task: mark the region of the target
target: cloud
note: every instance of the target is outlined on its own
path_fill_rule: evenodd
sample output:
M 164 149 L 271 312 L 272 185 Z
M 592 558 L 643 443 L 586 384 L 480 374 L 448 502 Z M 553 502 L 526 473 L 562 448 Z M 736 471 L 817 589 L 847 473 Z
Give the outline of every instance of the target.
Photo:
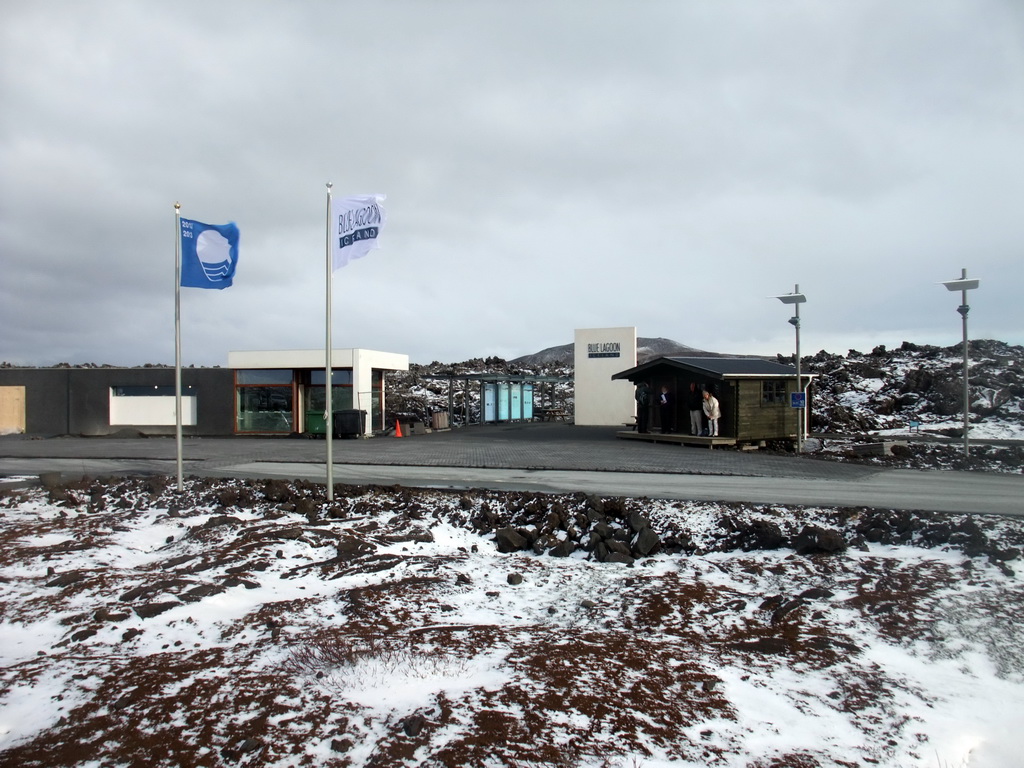
M 70 2 L 39 2 L 0 10 L 0 244 L 0 359 L 24 363 L 71 362 L 173 362 L 165 330 L 173 303 L 173 203 L 180 200 L 184 216 L 211 223 L 237 222 L 242 234 L 235 286 L 214 296 L 186 296 L 183 305 L 187 363 L 224 364 L 229 349 L 318 346 L 323 340 L 325 182 L 338 193 L 387 193 L 388 223 L 380 250 L 337 274 L 335 343 L 409 353 L 415 361 L 523 354 L 571 341 L 574 327 L 637 325 L 638 332 L 713 350 L 760 353 L 788 350 L 792 342 L 783 307 L 764 298 L 800 286 L 806 293 L 806 344 L 837 339 L 866 348 L 909 332 L 916 341 L 956 342 L 959 330 L 938 281 L 957 276 L 964 265 L 983 280 L 972 310 L 972 333 L 1024 344 L 1019 202 L 1024 192 L 1024 15 L 1012 0 L 945 0 L 937 4 L 865 2 L 588 3 L 586 13 L 574 4 L 440 2 L 252 4 L 185 1 L 169 6 L 112 3 L 97 9 Z

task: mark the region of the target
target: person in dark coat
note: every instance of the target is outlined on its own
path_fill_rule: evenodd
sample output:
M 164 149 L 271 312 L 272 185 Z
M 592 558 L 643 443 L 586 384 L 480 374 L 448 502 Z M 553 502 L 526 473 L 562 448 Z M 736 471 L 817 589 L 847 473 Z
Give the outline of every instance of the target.
M 635 394 L 635 398 L 637 405 L 637 413 L 636 417 L 637 425 L 637 430 L 640 434 L 649 432 L 650 394 L 650 390 L 647 382 L 640 382 L 637 386 Z
M 687 406 L 689 411 L 691 435 L 700 435 L 702 428 L 703 404 L 702 389 L 694 382 L 690 382 L 687 398 Z
M 672 401 L 668 386 L 662 386 L 659 398 L 661 433 L 666 434 L 672 432 Z

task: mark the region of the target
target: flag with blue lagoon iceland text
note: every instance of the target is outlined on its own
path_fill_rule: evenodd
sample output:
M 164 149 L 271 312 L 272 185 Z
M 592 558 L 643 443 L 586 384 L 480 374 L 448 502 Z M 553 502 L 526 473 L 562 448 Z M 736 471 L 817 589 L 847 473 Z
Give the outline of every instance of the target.
M 223 225 L 210 225 L 187 219 L 180 219 L 181 266 L 180 285 L 184 287 L 192 287 L 210 289 L 223 289 L 231 286 L 238 262 L 239 229 L 233 222 Z
M 332 272 L 339 269 L 355 259 L 361 258 L 378 246 L 378 239 L 385 221 L 383 202 L 386 196 L 379 194 L 354 196 L 331 200 L 330 227 Z

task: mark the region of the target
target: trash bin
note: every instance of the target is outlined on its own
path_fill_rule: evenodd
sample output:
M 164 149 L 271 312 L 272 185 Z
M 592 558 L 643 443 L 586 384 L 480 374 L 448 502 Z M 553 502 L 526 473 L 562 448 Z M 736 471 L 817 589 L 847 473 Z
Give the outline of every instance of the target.
M 324 436 L 326 434 L 326 426 L 324 417 L 325 415 L 324 411 L 307 411 L 305 414 L 305 434 Z
M 347 438 L 360 437 L 365 433 L 366 414 L 365 410 L 343 410 L 333 412 L 333 433 L 335 438 L 349 437 Z

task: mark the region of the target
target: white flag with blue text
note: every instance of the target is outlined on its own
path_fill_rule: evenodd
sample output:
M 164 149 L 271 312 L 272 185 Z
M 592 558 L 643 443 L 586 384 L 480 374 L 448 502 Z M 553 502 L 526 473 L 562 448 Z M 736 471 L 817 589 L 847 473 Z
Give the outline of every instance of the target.
M 348 264 L 351 260 L 361 258 L 378 246 L 378 239 L 385 221 L 383 205 L 384 195 L 376 194 L 345 197 L 331 200 L 331 236 L 332 272 Z

